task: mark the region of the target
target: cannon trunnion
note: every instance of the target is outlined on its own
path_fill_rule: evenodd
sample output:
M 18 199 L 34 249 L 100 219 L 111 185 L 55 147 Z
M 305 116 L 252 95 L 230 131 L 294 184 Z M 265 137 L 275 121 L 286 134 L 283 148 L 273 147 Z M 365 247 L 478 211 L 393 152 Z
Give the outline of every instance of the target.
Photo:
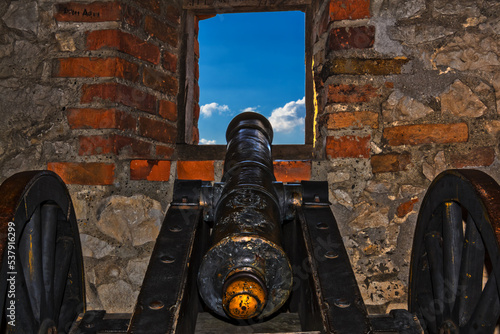
M 228 142 L 223 178 L 220 183 L 176 180 L 172 200 L 159 233 L 133 314 L 108 314 L 104 311 L 85 311 L 82 257 L 74 212 L 67 190 L 57 174 L 45 171 L 16 174 L 0 186 L 0 253 L 2 257 L 0 277 L 1 333 L 216 333 L 430 333 L 494 333 L 500 314 L 500 254 L 497 233 L 500 229 L 500 188 L 494 180 L 482 172 L 471 170 L 444 171 L 431 185 L 422 203 L 415 233 L 411 267 L 408 310 L 394 310 L 385 315 L 368 315 L 328 200 L 327 182 L 303 181 L 299 184 L 284 184 L 275 181 L 271 154 L 272 128 L 263 116 L 253 113 L 242 113 L 230 123 L 226 135 Z M 10 305 L 17 304 L 16 322 L 11 322 Z M 8 279 L 14 272 L 18 276 L 12 285 Z M 18 293 L 11 298 L 12 288 Z M 8 237 L 10 231 L 16 238 Z

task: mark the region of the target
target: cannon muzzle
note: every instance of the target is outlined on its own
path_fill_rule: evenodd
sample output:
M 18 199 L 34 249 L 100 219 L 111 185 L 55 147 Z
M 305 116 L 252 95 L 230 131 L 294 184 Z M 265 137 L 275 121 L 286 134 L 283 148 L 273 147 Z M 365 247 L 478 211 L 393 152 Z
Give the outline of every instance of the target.
M 273 184 L 275 180 L 271 152 L 273 132 L 269 121 L 262 115 L 250 112 L 237 115 L 229 125 L 226 133 L 227 147 L 222 181 L 225 183 L 222 193 L 215 207 L 215 220 L 210 248 L 203 258 L 198 275 L 198 285 L 200 294 L 207 305 L 220 316 L 238 319 L 262 318 L 270 315 L 281 307 L 289 296 L 292 284 L 292 273 L 289 261 L 281 246 L 281 227 L 282 221 L 280 203 Z

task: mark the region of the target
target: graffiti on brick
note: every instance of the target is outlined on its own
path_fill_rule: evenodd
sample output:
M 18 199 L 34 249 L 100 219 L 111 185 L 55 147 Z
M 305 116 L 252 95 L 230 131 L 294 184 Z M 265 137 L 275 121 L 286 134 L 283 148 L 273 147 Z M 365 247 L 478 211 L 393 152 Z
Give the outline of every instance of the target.
M 85 9 L 81 10 L 75 10 L 70 8 L 64 7 L 60 10 L 63 15 L 67 15 L 80 17 L 90 17 L 99 18 L 101 14 L 100 13 L 99 11 L 94 11 Z

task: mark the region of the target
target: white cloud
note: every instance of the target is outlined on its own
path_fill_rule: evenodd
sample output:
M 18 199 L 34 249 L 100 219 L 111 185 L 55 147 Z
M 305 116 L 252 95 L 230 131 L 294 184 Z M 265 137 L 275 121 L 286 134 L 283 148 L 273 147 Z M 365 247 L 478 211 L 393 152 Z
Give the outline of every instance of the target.
M 301 99 L 296 101 L 292 101 L 287 103 L 282 107 L 274 109 L 269 119 L 270 123 L 271 123 L 275 132 L 283 132 L 288 133 L 294 130 L 295 127 L 299 126 L 303 126 L 305 122 L 305 117 L 301 117 L 301 115 L 305 115 L 305 96 Z
M 255 107 L 248 107 L 240 111 L 245 112 L 257 112 L 257 109 L 259 106 Z
M 199 144 L 204 145 L 212 145 L 216 144 L 216 140 L 209 140 L 202 138 L 199 140 Z
M 201 115 L 204 117 L 210 117 L 214 112 L 218 112 L 220 114 L 231 111 L 227 105 L 220 105 L 215 102 L 211 102 L 213 103 L 206 104 L 201 106 L 200 109 Z

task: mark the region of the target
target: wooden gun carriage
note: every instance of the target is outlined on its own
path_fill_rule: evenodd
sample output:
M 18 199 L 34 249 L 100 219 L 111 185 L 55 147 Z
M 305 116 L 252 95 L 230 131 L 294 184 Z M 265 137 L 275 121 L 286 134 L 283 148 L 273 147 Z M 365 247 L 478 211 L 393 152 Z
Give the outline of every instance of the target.
M 304 181 L 299 184 L 284 184 L 275 181 L 271 153 L 272 127 L 262 115 L 243 112 L 229 124 L 226 136 L 228 143 L 222 183 L 176 180 L 172 200 L 157 239 L 133 314 L 108 314 L 104 311 L 86 311 L 82 257 L 78 230 L 72 202 L 65 185 L 56 174 L 46 171 L 23 172 L 10 177 L 0 186 L 0 304 L 1 308 L 0 329 L 2 333 L 249 333 L 494 333 L 500 314 L 500 257 L 498 233 L 500 228 L 500 187 L 491 177 L 477 170 L 450 170 L 439 175 L 429 188 L 421 206 L 414 237 L 410 275 L 408 310 L 396 310 L 384 315 L 368 315 L 328 200 L 328 183 Z

